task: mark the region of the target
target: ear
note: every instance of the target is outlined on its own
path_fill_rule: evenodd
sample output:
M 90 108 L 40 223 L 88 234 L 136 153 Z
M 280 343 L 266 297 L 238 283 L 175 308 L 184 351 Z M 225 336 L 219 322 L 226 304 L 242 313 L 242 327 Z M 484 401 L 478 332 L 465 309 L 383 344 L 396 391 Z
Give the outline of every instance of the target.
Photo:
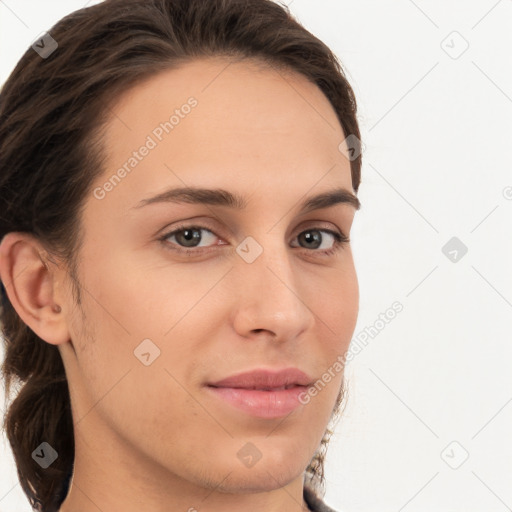
M 11 303 L 24 323 L 42 339 L 51 344 L 59 345 L 69 340 L 70 336 L 65 318 L 65 301 L 61 300 L 60 289 L 55 288 L 56 276 L 51 271 L 45 260 L 47 253 L 35 237 L 27 233 L 17 232 L 10 232 L 5 235 L 0 244 L 0 277 Z M 55 296 L 58 291 L 59 295 Z

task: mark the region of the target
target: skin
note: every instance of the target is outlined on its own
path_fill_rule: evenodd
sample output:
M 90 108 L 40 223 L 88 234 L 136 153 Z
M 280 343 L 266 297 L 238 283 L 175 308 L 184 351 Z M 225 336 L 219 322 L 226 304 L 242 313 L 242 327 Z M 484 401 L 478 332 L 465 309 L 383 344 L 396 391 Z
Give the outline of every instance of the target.
M 298 236 L 309 229 L 333 229 L 349 236 L 356 209 L 347 203 L 299 215 L 297 204 L 306 197 L 341 186 L 353 192 L 349 162 L 337 148 L 345 136 L 334 111 L 321 90 L 300 75 L 266 68 L 252 61 L 231 62 L 212 58 L 191 62 L 176 70 L 166 71 L 131 89 L 114 107 L 104 138 L 108 155 L 105 172 L 94 186 L 102 186 L 159 124 L 193 95 L 199 104 L 101 201 L 89 193 L 83 213 L 84 244 L 80 253 L 81 308 L 74 304 L 69 276 L 64 264 L 50 261 L 41 244 L 27 233 L 9 233 L 0 245 L 0 272 L 10 299 L 23 321 L 46 342 L 59 346 L 69 382 L 75 428 L 75 467 L 72 486 L 59 512 L 136 511 L 291 511 L 308 510 L 302 498 L 304 473 L 324 434 L 343 380 L 340 371 L 319 394 L 283 419 L 257 419 L 208 394 L 202 385 L 248 369 L 298 367 L 317 380 L 348 348 L 358 316 L 359 290 L 350 244 L 346 242 L 334 255 L 321 256 L 322 250 L 333 247 L 334 237 L 322 231 L 322 246 L 313 249 Z M 136 204 L 169 188 L 188 185 L 224 189 L 241 194 L 249 201 L 246 209 L 238 211 L 222 206 L 162 203 L 133 208 Z M 158 238 L 178 227 L 180 221 L 204 226 L 198 256 L 183 255 L 166 247 L 184 248 L 183 237 L 175 236 L 162 243 Z M 235 250 L 247 235 L 253 237 L 264 251 L 249 265 Z M 149 366 L 144 366 L 133 352 L 148 337 L 162 351 Z M 248 469 L 236 454 L 249 441 L 262 453 L 262 459 Z

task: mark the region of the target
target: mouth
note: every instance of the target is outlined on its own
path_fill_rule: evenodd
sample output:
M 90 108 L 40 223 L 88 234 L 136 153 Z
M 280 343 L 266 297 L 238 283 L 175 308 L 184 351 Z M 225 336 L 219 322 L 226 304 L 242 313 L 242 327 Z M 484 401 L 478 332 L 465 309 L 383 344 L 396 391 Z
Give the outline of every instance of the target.
M 299 400 L 301 394 L 308 390 L 306 386 L 293 385 L 284 387 L 262 389 L 252 388 L 238 388 L 207 386 L 211 393 L 226 404 L 252 416 L 267 419 L 280 418 L 289 414 L 299 407 L 301 403 Z
M 225 387 L 251 389 L 268 390 L 284 389 L 294 386 L 306 386 L 312 384 L 312 378 L 304 372 L 297 368 L 291 367 L 280 370 L 274 370 L 262 368 L 248 371 L 233 375 L 215 382 L 209 382 L 208 385 L 216 387 Z
M 254 386 L 252 387 L 230 386 L 222 386 L 208 385 L 211 387 L 217 388 L 221 388 L 240 389 L 245 390 L 268 391 L 278 391 L 287 390 L 298 386 L 300 385 L 294 384 L 278 387 L 258 387 Z
M 266 419 L 275 419 L 288 415 L 303 404 L 299 399 L 313 381 L 307 374 L 295 368 L 285 370 L 274 372 L 263 369 L 238 374 L 216 382 L 207 384 L 206 388 L 211 395 L 218 399 L 230 408 L 234 408 L 251 416 Z

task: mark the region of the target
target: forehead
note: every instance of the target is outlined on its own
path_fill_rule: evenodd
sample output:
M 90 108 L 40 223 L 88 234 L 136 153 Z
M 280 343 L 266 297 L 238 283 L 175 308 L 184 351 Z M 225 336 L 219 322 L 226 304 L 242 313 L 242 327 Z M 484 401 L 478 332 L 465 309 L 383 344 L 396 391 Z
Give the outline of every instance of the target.
M 223 58 L 208 58 L 185 63 L 176 68 L 158 73 L 124 93 L 112 107 L 112 115 L 107 125 L 104 141 L 107 149 L 107 177 L 123 166 L 127 175 L 116 188 L 115 194 L 120 197 L 139 196 L 147 191 L 157 191 L 171 185 L 224 186 L 228 183 L 242 192 L 246 184 L 292 189 L 297 183 L 297 193 L 305 193 L 304 186 L 310 187 L 325 176 L 325 185 L 336 184 L 352 190 L 350 163 L 337 148 L 345 137 L 333 107 L 320 89 L 300 74 L 276 69 L 257 61 L 234 61 Z M 145 146 L 144 155 L 133 156 Z
M 320 122 L 332 131 L 342 132 L 334 111 L 328 100 L 316 84 L 312 83 L 303 75 L 290 69 L 284 70 L 255 59 L 247 59 L 236 61 L 223 57 L 210 57 L 184 62 L 173 69 L 166 70 L 149 77 L 129 90 L 117 100 L 114 109 L 118 115 L 123 114 L 128 130 L 134 121 L 154 120 L 151 111 L 155 109 L 161 109 L 160 116 L 173 111 L 185 99 L 193 95 L 201 105 L 201 110 L 206 121 L 208 115 L 223 109 L 224 117 L 215 120 L 225 123 L 257 121 L 257 128 L 264 127 L 269 120 L 275 124 L 277 117 L 281 117 L 284 126 L 291 116 L 300 114 L 304 121 L 309 121 L 316 125 Z M 272 114 L 266 119 L 262 119 L 261 114 Z

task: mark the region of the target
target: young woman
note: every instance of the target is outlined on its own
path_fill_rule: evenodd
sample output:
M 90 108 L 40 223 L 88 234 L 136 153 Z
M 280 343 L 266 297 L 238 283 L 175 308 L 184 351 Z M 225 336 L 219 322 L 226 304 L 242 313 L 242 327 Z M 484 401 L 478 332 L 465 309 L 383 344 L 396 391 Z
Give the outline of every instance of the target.
M 268 0 L 108 0 L 66 16 L 24 54 L 0 94 L 0 277 L 3 284 L 1 318 L 5 347 L 3 371 L 8 398 L 14 382 L 22 383 L 6 413 L 4 427 L 15 458 L 21 485 L 34 509 L 46 512 L 141 511 L 330 511 L 323 501 L 323 462 L 333 420 L 344 400 L 343 362 L 357 319 L 360 295 L 348 237 L 358 204 L 361 160 L 355 96 L 335 55 L 278 4 Z

